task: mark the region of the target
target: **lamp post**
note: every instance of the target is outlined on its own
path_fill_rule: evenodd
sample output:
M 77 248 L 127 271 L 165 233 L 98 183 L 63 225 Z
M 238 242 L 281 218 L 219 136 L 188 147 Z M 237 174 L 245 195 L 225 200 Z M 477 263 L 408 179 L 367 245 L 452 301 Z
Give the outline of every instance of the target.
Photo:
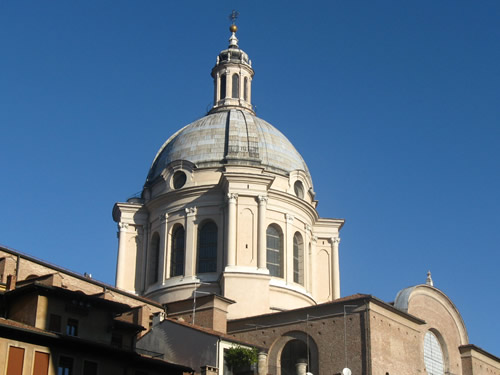
M 306 342 L 307 360 L 307 371 L 306 375 L 313 375 L 310 371 L 310 363 L 309 344 L 309 339 L 308 326 L 309 318 L 320 318 L 309 314 L 307 314 L 306 317 Z

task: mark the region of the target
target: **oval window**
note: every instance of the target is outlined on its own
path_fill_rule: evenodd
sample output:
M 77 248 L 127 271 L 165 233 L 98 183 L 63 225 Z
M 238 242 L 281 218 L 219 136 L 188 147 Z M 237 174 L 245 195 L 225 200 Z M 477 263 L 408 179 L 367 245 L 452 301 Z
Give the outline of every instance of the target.
M 186 174 L 182 171 L 176 171 L 173 176 L 173 185 L 174 189 L 177 189 L 181 188 L 185 185 L 187 178 Z
M 302 199 L 304 198 L 304 189 L 303 185 L 301 181 L 296 181 L 294 185 L 294 189 L 295 193 L 296 196 Z

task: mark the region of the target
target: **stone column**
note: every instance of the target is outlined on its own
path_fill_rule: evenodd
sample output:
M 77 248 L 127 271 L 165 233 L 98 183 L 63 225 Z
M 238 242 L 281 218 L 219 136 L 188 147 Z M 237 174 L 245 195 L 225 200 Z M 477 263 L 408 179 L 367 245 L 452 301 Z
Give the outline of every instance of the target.
M 297 363 L 295 364 L 296 368 L 296 374 L 299 375 L 306 375 L 307 367 L 307 360 L 305 359 L 298 359 Z
M 186 216 L 186 228 L 185 257 L 185 268 L 184 273 L 185 277 L 193 277 L 195 273 L 196 267 L 196 256 L 195 243 L 196 245 L 195 236 L 195 228 L 194 221 L 196 216 L 197 210 L 195 207 L 185 208 Z
M 117 266 L 115 283 L 117 288 L 125 289 L 126 277 L 127 273 L 126 266 L 126 254 L 127 250 L 126 245 L 126 235 L 129 224 L 122 222 L 118 223 L 119 231 L 119 241 L 117 262 Z
M 294 234 L 293 230 L 293 226 L 294 216 L 289 214 L 285 214 L 286 222 L 286 232 L 284 238 L 284 249 L 282 262 L 284 266 L 284 273 L 283 278 L 288 282 L 293 282 L 293 234 Z
M 159 258 L 158 265 L 159 269 L 158 276 L 159 274 L 158 280 L 161 286 L 167 277 L 166 265 L 167 261 L 167 242 L 168 244 L 167 235 L 167 225 L 168 213 L 162 213 L 159 218 L 160 224 L 160 233 L 159 254 Z
M 332 253 L 332 271 L 333 275 L 332 279 L 333 283 L 333 299 L 337 299 L 340 298 L 340 283 L 339 260 L 339 247 L 340 237 L 331 237 Z
M 267 361 L 267 353 L 263 352 L 259 352 L 258 355 L 258 375 L 266 375 L 268 374 Z
M 236 206 L 238 195 L 239 194 L 229 193 L 227 194 L 228 204 L 228 218 L 227 241 L 227 251 L 228 255 L 227 260 L 227 267 L 235 266 L 236 262 L 236 224 L 237 208 Z
M 267 196 L 261 195 L 257 197 L 258 203 L 258 231 L 257 235 L 258 239 L 258 244 L 257 248 L 258 250 L 257 257 L 257 261 L 258 269 L 266 269 L 267 267 L 266 253 L 267 249 L 266 237 L 266 215 L 267 203 L 268 199 Z

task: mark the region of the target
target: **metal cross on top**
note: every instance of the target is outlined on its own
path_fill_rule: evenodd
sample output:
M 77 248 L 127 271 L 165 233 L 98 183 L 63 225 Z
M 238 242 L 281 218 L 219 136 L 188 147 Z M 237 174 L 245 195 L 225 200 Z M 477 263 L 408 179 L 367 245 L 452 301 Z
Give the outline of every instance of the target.
M 238 17 L 239 15 L 239 11 L 238 13 L 237 11 L 233 9 L 231 15 L 230 13 L 229 18 L 234 26 L 235 23 L 235 21 Z

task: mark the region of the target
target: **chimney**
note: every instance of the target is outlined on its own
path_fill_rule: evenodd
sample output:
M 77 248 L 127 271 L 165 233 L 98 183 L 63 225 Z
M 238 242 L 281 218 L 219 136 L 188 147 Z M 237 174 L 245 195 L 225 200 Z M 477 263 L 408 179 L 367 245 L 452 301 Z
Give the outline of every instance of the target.
M 15 289 L 16 285 L 16 276 L 12 274 L 7 276 L 6 287 L 7 290 L 9 291 Z
M 217 375 L 218 373 L 218 369 L 215 367 L 206 365 L 201 367 L 201 374 L 204 375 Z
M 182 319 L 188 323 L 193 324 L 193 310 L 195 315 L 194 324 L 195 325 L 211 329 L 218 332 L 227 333 L 227 311 L 229 305 L 235 303 L 234 301 L 221 296 L 212 294 L 196 298 L 196 304 L 194 304 L 193 298 L 185 300 L 173 302 L 165 304 L 167 312 L 167 317 L 175 319 Z

